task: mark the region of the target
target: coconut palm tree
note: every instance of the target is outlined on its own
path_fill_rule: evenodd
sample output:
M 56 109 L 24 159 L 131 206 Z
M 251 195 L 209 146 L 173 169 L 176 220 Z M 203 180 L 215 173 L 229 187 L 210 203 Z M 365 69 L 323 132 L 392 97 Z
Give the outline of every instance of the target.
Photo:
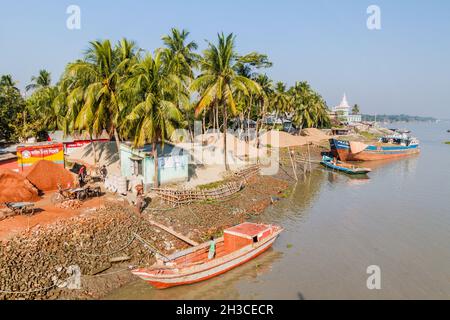
M 17 82 L 14 81 L 11 75 L 7 74 L 8 75 L 2 75 L 0 79 L 0 87 L 10 87 L 15 89 L 18 90 L 18 89 L 16 86 Z
M 87 130 L 91 136 L 101 134 L 103 130 L 107 130 L 109 134 L 113 134 L 116 141 L 118 150 L 120 150 L 120 143 L 119 128 L 122 120 L 120 117 L 123 106 L 123 102 L 119 100 L 120 84 L 129 73 L 130 68 L 135 64 L 138 58 L 138 51 L 135 44 L 123 38 L 117 46 L 113 48 L 109 40 L 90 42 L 90 46 L 86 52 L 84 60 L 80 60 L 68 65 L 67 70 L 67 76 L 72 82 L 69 88 L 68 97 L 68 104 L 73 103 L 69 108 L 72 112 L 71 116 L 75 121 L 73 128 L 81 130 Z M 71 102 L 70 99 L 74 99 L 75 103 Z M 81 108 L 77 109 L 81 103 Z
M 181 83 L 181 79 L 176 75 L 168 71 L 163 62 L 161 51 L 157 51 L 153 57 L 150 53 L 140 62 L 134 65 L 130 70 L 131 74 L 129 79 L 125 82 L 122 90 L 134 97 L 128 107 L 124 109 L 125 119 L 122 129 L 122 133 L 124 137 L 132 139 L 135 147 L 141 147 L 146 143 L 152 143 L 152 149 L 155 163 L 154 184 L 155 188 L 159 185 L 158 168 L 158 159 L 157 144 L 160 143 L 163 147 L 165 142 L 172 134 L 178 125 L 182 124 L 182 115 L 176 104 L 178 88 Z
M 272 96 L 272 104 L 271 102 L 272 111 L 275 112 L 275 117 L 278 118 L 280 112 L 284 114 L 290 111 L 291 109 L 292 104 L 292 100 L 290 95 L 286 88 L 286 84 L 282 82 L 277 82 L 275 86 L 275 88 L 274 92 Z
M 257 117 L 257 128 L 259 126 L 259 122 L 261 122 L 261 128 L 265 121 L 265 120 L 270 101 L 272 97 L 273 91 L 274 93 L 273 86 L 273 81 L 265 74 L 258 74 L 254 80 L 260 85 L 261 89 L 261 93 L 257 99 L 259 104 L 259 120 Z
M 181 81 L 178 89 L 176 105 L 183 112 L 185 119 L 192 119 L 188 123 L 193 123 L 193 119 L 192 104 L 190 100 L 190 92 L 189 87 L 194 77 L 194 70 L 198 65 L 201 56 L 194 51 L 198 49 L 197 43 L 193 41 L 188 42 L 188 38 L 190 33 L 186 30 L 179 30 L 173 27 L 170 34 L 162 37 L 164 47 L 161 52 L 161 58 L 167 71 L 179 77 Z M 188 128 L 191 133 L 193 128 L 189 125 Z
M 197 117 L 204 109 L 214 105 L 222 107 L 223 115 L 224 164 L 226 170 L 229 170 L 227 158 L 227 135 L 228 109 L 234 115 L 237 113 L 236 108 L 235 96 L 238 90 L 246 94 L 251 93 L 260 93 L 260 86 L 254 81 L 246 77 L 239 75 L 236 71 L 239 58 L 234 48 L 235 38 L 233 34 L 226 36 L 223 33 L 218 35 L 218 40 L 217 44 L 209 43 L 208 48 L 204 51 L 204 55 L 201 61 L 201 74 L 193 82 L 191 86 L 191 90 L 205 89 L 201 93 L 201 97 L 196 107 L 195 113 Z
M 355 104 L 352 109 L 352 114 L 355 115 L 359 114 L 360 112 L 360 108 L 358 104 Z
M 38 76 L 32 76 L 30 84 L 25 87 L 26 91 L 42 89 L 40 88 L 46 88 L 50 86 L 51 86 L 51 75 L 47 70 L 43 69 L 41 71 L 40 69 Z
M 325 102 L 322 97 L 313 90 L 307 82 L 296 82 L 294 86 L 289 90 L 292 97 L 294 114 L 293 119 L 294 124 L 300 128 L 309 127 L 324 127 L 329 126 L 330 121 Z

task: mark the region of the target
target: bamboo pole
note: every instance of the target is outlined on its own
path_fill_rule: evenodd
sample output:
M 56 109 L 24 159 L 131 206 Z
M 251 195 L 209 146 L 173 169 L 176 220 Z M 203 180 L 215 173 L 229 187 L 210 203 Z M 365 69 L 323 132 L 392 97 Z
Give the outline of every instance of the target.
M 298 182 L 298 178 L 294 163 L 291 152 L 289 146 L 288 149 L 290 159 L 294 174 L 296 182 L 297 180 Z
M 172 228 L 168 227 L 165 226 L 154 221 L 149 219 L 149 222 L 153 225 L 169 233 L 183 241 L 192 246 L 196 246 L 199 245 L 198 243 L 192 240 L 173 230 Z

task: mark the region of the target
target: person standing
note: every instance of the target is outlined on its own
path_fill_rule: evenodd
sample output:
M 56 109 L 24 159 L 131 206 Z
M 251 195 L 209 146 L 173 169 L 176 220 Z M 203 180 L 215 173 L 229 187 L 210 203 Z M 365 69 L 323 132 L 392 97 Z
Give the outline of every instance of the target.
M 136 188 L 137 195 L 136 198 L 136 209 L 138 213 L 142 213 L 142 212 L 144 209 L 146 204 L 144 196 L 143 187 L 142 185 L 137 185 Z
M 214 259 L 214 258 L 216 254 L 216 246 L 215 242 L 214 237 L 211 237 L 210 248 L 209 247 L 208 259 L 210 260 Z

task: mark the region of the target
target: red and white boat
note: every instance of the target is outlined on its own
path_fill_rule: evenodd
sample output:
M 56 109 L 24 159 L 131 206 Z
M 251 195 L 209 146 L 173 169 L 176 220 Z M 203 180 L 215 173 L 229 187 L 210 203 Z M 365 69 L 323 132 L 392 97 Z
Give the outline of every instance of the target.
M 210 242 L 205 243 L 176 253 L 168 257 L 166 262 L 159 261 L 151 267 L 132 270 L 132 273 L 138 276 L 149 283 L 156 288 L 161 289 L 203 281 L 224 273 L 251 260 L 265 251 L 270 248 L 283 229 L 277 226 L 262 224 L 257 224 L 247 222 L 224 230 L 224 237 L 215 240 L 216 244 L 216 253 L 214 259 L 208 259 L 208 255 Z

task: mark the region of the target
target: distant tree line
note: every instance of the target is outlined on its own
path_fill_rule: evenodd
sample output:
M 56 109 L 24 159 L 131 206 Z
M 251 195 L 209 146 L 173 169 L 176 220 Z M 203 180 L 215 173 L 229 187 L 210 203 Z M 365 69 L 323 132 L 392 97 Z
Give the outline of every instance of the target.
M 434 121 L 438 120 L 432 117 L 414 116 L 413 116 L 402 114 L 398 115 L 362 115 L 362 120 L 365 121 L 389 122 L 426 122 Z

